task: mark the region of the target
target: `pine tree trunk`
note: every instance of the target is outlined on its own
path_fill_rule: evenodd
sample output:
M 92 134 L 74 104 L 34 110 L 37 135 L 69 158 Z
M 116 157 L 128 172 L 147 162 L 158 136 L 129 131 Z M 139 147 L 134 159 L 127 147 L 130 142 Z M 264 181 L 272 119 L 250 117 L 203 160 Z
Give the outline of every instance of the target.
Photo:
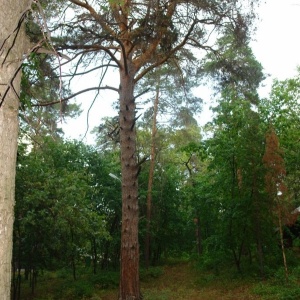
M 136 141 L 135 118 L 134 83 L 135 68 L 131 62 L 127 59 L 127 67 L 120 69 L 120 111 L 119 115 L 120 129 L 121 166 L 122 182 L 122 217 L 121 240 L 121 268 L 120 281 L 119 300 L 137 300 L 141 299 L 140 295 L 139 274 L 139 254 L 138 231 L 139 210 L 138 209 L 138 182 L 137 178 L 138 168 L 136 156 Z
M 20 72 L 16 73 L 20 66 L 26 39 L 23 30 L 16 31 L 21 14 L 25 10 L 27 1 L 21 0 L 0 0 L 0 22 L 1 26 L 0 35 L 0 134 L 0 231 L 0 290 L 1 300 L 10 300 L 11 278 L 12 244 L 12 238 L 14 214 L 15 178 L 17 148 L 18 128 L 18 116 L 19 100 L 18 96 L 20 89 Z M 17 38 L 15 39 L 17 33 Z

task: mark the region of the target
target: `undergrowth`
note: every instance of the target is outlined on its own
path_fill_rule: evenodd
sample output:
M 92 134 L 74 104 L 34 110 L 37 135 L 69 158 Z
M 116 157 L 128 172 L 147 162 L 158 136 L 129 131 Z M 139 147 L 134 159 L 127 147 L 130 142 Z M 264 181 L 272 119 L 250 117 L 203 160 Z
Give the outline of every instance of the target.
M 285 272 L 284 268 L 279 268 L 270 279 L 264 282 L 259 283 L 253 288 L 253 292 L 258 295 L 259 295 L 264 299 L 268 299 L 291 300 L 296 300 L 300 299 L 300 266 L 295 267 L 291 269 L 288 276 L 288 280 L 286 279 Z
M 281 268 L 269 274 L 269 277 L 263 280 L 257 276 L 252 271 L 247 274 L 242 275 L 234 272 L 234 268 L 226 267 L 222 266 L 217 273 L 214 268 L 210 269 L 194 261 L 186 262 L 188 261 L 179 262 L 166 265 L 147 269 L 141 269 L 140 273 L 141 285 L 141 289 L 144 300 L 209 300 L 213 299 L 236 300 L 241 299 L 245 300 L 249 299 L 278 300 L 293 300 L 300 299 L 300 286 L 299 282 L 300 274 L 300 266 L 295 266 L 290 270 L 288 283 L 286 280 L 284 270 Z M 55 272 L 45 272 L 40 278 L 36 288 L 35 295 L 31 295 L 27 281 L 22 284 L 21 300 L 88 300 L 110 300 L 117 299 L 119 280 L 119 272 L 115 271 L 100 271 L 96 274 L 92 274 L 91 270 L 87 268 L 83 268 L 78 271 L 78 276 L 77 280 L 73 280 L 70 270 L 65 269 Z

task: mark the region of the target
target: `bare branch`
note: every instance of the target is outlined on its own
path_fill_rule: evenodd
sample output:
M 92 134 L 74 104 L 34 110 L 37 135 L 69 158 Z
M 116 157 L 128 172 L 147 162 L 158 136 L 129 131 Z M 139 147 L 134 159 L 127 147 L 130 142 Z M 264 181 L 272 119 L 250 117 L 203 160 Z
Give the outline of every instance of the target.
M 88 131 L 89 127 L 89 115 L 92 108 L 100 92 L 100 89 L 99 89 L 96 94 L 88 110 L 87 115 L 87 126 L 86 131 L 83 137 L 83 139 L 86 135 Z M 109 67 L 109 63 L 106 68 L 102 74 L 100 81 L 98 86 L 100 87 L 101 86 L 105 76 L 107 73 Z
M 103 64 L 105 65 L 101 65 L 96 67 L 79 73 L 75 72 L 74 72 L 71 74 L 66 74 L 60 76 L 62 77 L 72 77 L 84 75 L 100 69 L 103 68 L 109 67 L 113 67 L 118 68 L 118 66 L 113 64 Z M 53 78 L 58 78 L 58 76 L 54 77 L 50 77 Z
M 91 45 L 64 45 L 57 48 L 59 50 L 86 50 L 86 52 L 93 52 L 101 50 L 105 51 L 117 65 L 121 68 L 120 62 L 110 50 L 119 50 L 119 48 L 117 47 L 110 47 L 110 48 L 102 46 L 98 44 L 95 44 Z
M 88 92 L 94 90 L 98 90 L 96 91 L 103 90 L 112 90 L 116 92 L 119 92 L 119 89 L 110 86 L 106 86 L 104 87 L 93 87 L 82 90 L 78 92 L 67 97 L 63 98 L 59 100 L 54 101 L 45 103 L 42 103 L 40 102 L 36 104 L 32 104 L 31 106 L 33 107 L 40 106 L 48 106 L 60 103 L 66 101 L 67 101 L 83 93 Z

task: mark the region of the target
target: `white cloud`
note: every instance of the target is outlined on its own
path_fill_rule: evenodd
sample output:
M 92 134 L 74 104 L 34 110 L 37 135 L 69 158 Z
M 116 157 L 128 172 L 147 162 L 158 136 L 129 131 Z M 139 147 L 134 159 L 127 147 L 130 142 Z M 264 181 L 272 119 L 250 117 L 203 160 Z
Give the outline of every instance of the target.
M 299 32 L 300 26 L 300 1 L 296 0 L 267 0 L 258 10 L 260 19 L 257 23 L 258 30 L 255 37 L 256 41 L 251 44 L 255 55 L 262 64 L 266 73 L 270 74 L 272 78 L 285 79 L 295 75 L 297 66 L 300 65 L 300 36 Z

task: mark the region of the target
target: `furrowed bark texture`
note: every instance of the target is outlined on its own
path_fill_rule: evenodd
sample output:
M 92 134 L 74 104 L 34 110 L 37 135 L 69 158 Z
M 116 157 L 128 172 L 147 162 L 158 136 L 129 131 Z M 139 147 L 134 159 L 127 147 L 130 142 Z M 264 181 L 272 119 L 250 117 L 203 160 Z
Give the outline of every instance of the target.
M 138 185 L 137 174 L 138 168 L 136 156 L 135 104 L 134 97 L 134 83 L 135 67 L 130 61 L 127 64 L 127 68 L 123 68 L 120 72 L 120 111 L 119 115 L 120 121 L 120 136 L 121 158 L 122 180 L 122 218 L 121 241 L 121 274 L 119 296 L 119 300 L 135 300 L 140 299 L 139 272 L 139 255 L 138 232 L 138 221 L 139 217 L 138 204 Z
M 1 300 L 10 300 L 11 276 L 12 246 L 12 236 L 14 215 L 13 211 L 14 207 L 15 185 L 16 155 L 17 153 L 18 123 L 18 116 L 19 100 L 18 96 L 20 89 L 20 72 L 16 73 L 20 65 L 25 46 L 25 35 L 22 26 L 16 37 L 19 20 L 29 1 L 19 0 L 0 0 L 0 23 L 1 25 L 0 36 L 0 101 L 1 105 L 0 110 L 0 296 Z

